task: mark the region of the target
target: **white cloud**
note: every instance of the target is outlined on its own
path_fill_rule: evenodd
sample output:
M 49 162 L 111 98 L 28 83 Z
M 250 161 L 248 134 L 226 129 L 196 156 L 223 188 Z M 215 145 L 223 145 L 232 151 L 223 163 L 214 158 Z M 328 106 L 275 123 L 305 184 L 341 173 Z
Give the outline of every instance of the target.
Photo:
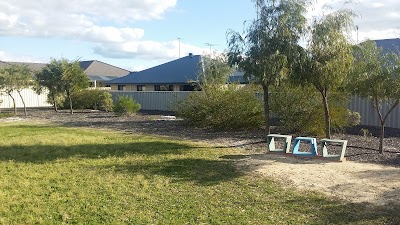
M 2 51 L 0 51 L 0 61 L 20 62 L 26 62 L 43 63 L 47 63 L 48 61 L 48 59 L 38 58 L 33 56 L 25 55 L 16 55 L 8 52 Z
M 209 49 L 205 48 L 200 48 L 190 44 L 180 43 L 180 53 L 179 50 L 179 43 L 176 39 L 176 41 L 161 42 L 149 41 L 135 41 L 120 43 L 103 43 L 98 45 L 95 49 L 95 53 L 102 55 L 105 57 L 116 58 L 136 58 L 148 60 L 170 60 L 185 56 L 190 53 L 197 54 L 205 54 L 209 53 Z
M 35 1 L 15 0 L 14 1 L 0 2 L 0 35 L 8 36 L 53 37 L 79 38 L 85 41 L 104 42 L 120 42 L 129 41 L 143 37 L 144 33 L 144 29 L 124 27 L 116 27 L 101 25 L 107 23 L 122 23 L 143 20 L 160 19 L 167 10 L 173 8 L 176 4 L 176 0 L 128 0 L 124 1 L 106 0 L 39 0 Z
M 400 25 L 398 22 L 400 17 L 400 1 L 396 0 L 360 0 L 349 3 L 345 0 L 320 0 L 317 4 L 313 6 L 308 16 L 310 17 L 319 15 L 325 4 L 329 4 L 331 6 L 331 10 L 336 10 L 350 7 L 357 16 L 354 20 L 354 25 L 359 27 L 358 36 L 359 34 L 359 42 L 367 38 L 372 39 L 382 39 L 399 37 Z M 356 41 L 357 32 L 353 31 L 353 40 Z

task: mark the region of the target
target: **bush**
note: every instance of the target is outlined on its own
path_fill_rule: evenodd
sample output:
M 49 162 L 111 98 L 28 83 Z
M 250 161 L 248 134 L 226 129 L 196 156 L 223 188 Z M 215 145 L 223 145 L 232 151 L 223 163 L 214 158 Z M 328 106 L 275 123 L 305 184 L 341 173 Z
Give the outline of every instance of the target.
M 114 112 L 119 115 L 125 115 L 129 116 L 139 111 L 141 107 L 140 104 L 136 103 L 133 99 L 132 97 L 124 96 L 119 96 L 118 100 L 115 104 L 114 108 Z
M 93 89 L 92 90 L 88 89 L 85 89 L 80 91 L 76 92 L 71 96 L 74 110 L 75 109 L 92 109 L 97 110 L 112 111 L 113 109 L 113 102 L 111 94 L 108 92 L 103 90 Z M 63 105 L 69 105 L 68 103 L 64 103 Z
M 325 133 L 325 117 L 324 110 L 320 94 L 315 91 L 313 87 L 295 87 L 287 84 L 281 86 L 275 90 L 271 97 L 270 103 L 272 112 L 279 120 L 286 132 L 307 135 L 323 136 Z M 346 97 L 341 94 L 332 95 L 329 100 L 329 105 L 331 121 L 331 130 L 339 130 L 346 126 L 359 124 L 360 118 L 357 119 L 357 114 L 346 109 Z
M 230 85 L 223 88 L 219 85 L 203 87 L 203 91 L 199 92 L 194 92 L 186 99 L 176 105 L 174 110 L 177 116 L 182 118 L 189 124 L 194 126 L 212 128 L 218 130 L 233 130 L 257 128 L 263 124 L 263 113 L 262 102 L 255 97 L 254 91 L 250 88 L 241 88 L 236 85 Z

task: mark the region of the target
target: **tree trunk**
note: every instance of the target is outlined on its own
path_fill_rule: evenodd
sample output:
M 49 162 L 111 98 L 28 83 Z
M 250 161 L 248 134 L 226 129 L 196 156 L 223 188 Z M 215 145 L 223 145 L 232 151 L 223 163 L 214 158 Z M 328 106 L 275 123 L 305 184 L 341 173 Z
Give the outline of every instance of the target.
M 330 115 L 328 101 L 326 93 L 321 92 L 322 97 L 323 101 L 324 108 L 325 114 L 325 134 L 326 138 L 330 139 L 331 138 L 331 134 L 330 127 L 331 127 L 330 120 Z
M 20 97 L 24 107 L 24 116 L 27 117 L 27 111 L 25 102 L 20 92 L 21 91 L 17 91 Z
M 384 153 L 383 146 L 384 139 L 385 125 L 385 121 L 381 120 L 380 134 L 379 145 L 379 150 L 380 154 L 383 154 Z
M 53 104 L 55 111 L 56 112 L 58 112 L 58 108 L 55 95 L 53 92 L 51 95 L 52 96 Z
M 72 100 L 70 91 L 67 91 L 67 95 L 69 100 L 70 110 L 70 114 L 73 114 L 73 111 Z
M 269 113 L 270 115 L 269 100 L 269 89 L 268 85 L 264 85 L 264 84 L 262 85 L 263 89 L 263 99 L 264 105 L 265 127 L 265 131 L 266 135 L 269 135 L 270 133 L 270 120 Z
M 8 92 L 8 94 L 11 98 L 13 102 L 14 112 L 15 116 L 17 114 L 16 103 L 14 98 L 11 94 L 11 92 Z

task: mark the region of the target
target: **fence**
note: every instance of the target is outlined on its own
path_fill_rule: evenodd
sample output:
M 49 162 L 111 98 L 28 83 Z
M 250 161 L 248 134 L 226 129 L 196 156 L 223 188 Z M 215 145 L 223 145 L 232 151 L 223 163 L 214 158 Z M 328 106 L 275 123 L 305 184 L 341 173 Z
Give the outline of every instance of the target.
M 27 108 L 28 107 L 32 108 L 41 107 L 49 107 L 52 105 L 48 103 L 47 102 L 47 93 L 48 93 L 45 89 L 42 94 L 38 95 L 36 92 L 31 89 L 25 89 L 21 91 L 21 94 L 25 102 Z M 0 98 L 0 102 L 2 101 L 1 105 L 0 103 L 0 108 L 13 108 L 14 104 L 12 98 L 8 95 L 3 92 L 1 92 Z M 23 107 L 23 103 L 18 93 L 19 92 L 14 91 L 12 94 L 15 100 L 16 107 L 21 108 Z
M 141 105 L 141 109 L 144 110 L 170 111 L 172 111 L 174 106 L 177 102 L 181 101 L 188 97 L 191 92 L 168 92 L 164 91 L 144 92 L 119 91 L 118 91 L 111 91 L 113 101 L 115 101 L 121 96 L 125 96 L 132 97 L 135 101 Z
M 141 92 L 119 91 L 111 91 L 114 102 L 119 96 L 124 95 L 132 97 L 135 101 L 141 104 L 143 110 L 150 110 L 171 111 L 174 104 L 178 101 L 185 99 L 191 92 Z M 356 96 L 349 100 L 348 109 L 359 112 L 361 116 L 361 125 L 380 126 L 379 118 L 371 102 L 360 97 Z M 399 128 L 400 130 L 400 106 L 398 106 L 389 116 L 386 122 L 386 127 Z M 385 103 L 382 107 L 384 114 L 389 110 L 389 105 Z M 262 99 L 262 95 L 258 94 L 257 97 Z
M 143 110 L 171 111 L 176 103 L 186 98 L 192 92 L 141 92 L 119 91 L 110 91 L 115 102 L 121 95 L 132 97 L 136 102 L 140 103 Z M 380 125 L 379 117 L 371 102 L 362 98 L 356 96 L 349 100 L 348 109 L 359 112 L 361 116 L 361 125 L 377 126 Z M 27 107 L 50 107 L 51 105 L 45 101 L 47 101 L 47 93 L 45 90 L 41 95 L 37 95 L 32 89 L 26 89 L 21 92 Z M 400 130 L 400 105 L 392 111 L 386 122 L 386 127 L 399 128 Z M 1 93 L 0 98 L 3 102 L 0 104 L 0 108 L 13 108 L 13 101 L 7 94 Z M 12 94 L 16 101 L 16 105 L 19 109 L 24 106 L 17 92 L 12 93 Z M 383 104 L 382 109 L 384 114 L 388 111 L 390 107 L 388 104 Z M 263 98 L 260 94 L 259 98 Z

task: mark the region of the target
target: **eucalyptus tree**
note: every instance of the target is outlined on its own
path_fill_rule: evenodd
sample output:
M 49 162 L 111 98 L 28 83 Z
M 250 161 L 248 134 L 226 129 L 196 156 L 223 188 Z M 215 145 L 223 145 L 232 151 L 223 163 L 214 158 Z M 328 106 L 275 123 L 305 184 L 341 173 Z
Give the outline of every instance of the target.
M 351 88 L 354 93 L 360 96 L 371 100 L 377 113 L 378 113 L 380 122 L 380 137 L 379 148 L 380 154 L 384 152 L 383 148 L 385 125 L 387 119 L 389 115 L 400 103 L 400 55 L 389 51 L 385 52 L 377 47 L 374 41 L 366 41 L 355 47 L 355 72 L 352 77 Z M 382 103 L 386 103 L 390 106 L 385 113 L 382 109 Z
M 269 95 L 270 87 L 276 85 L 283 79 L 294 72 L 297 59 L 301 48 L 298 44 L 299 41 L 306 30 L 306 19 L 304 15 L 306 11 L 306 7 L 308 3 L 306 0 L 254 0 L 257 11 L 257 18 L 246 24 L 243 33 L 230 30 L 227 32 L 228 50 L 229 61 L 233 64 L 238 63 L 239 68 L 245 72 L 245 76 L 250 77 L 256 82 L 262 86 L 263 93 L 265 125 L 266 133 L 270 134 L 270 116 Z
M 58 97 L 63 94 L 62 77 L 63 73 L 62 62 L 61 60 L 52 59 L 50 63 L 45 66 L 42 70 L 37 73 L 36 74 L 36 80 L 38 84 L 39 87 L 36 88 L 36 92 L 40 93 L 43 91 L 43 87 L 45 87 L 48 91 L 48 98 L 53 105 L 56 112 L 58 111 Z
M 43 70 L 36 74 L 36 78 L 39 85 L 47 88 L 49 92 L 49 95 L 54 106 L 57 112 L 57 98 L 60 96 L 65 94 L 68 100 L 70 108 L 70 113 L 73 114 L 73 109 L 71 95 L 75 92 L 82 89 L 89 87 L 89 80 L 80 66 L 79 61 L 70 61 L 66 59 L 57 60 L 52 58 L 52 61 L 42 69 Z M 42 91 L 41 88 L 37 88 L 38 92 Z
M 70 113 L 73 114 L 73 104 L 72 100 L 71 95 L 77 91 L 81 90 L 88 87 L 89 85 L 89 79 L 84 72 L 80 65 L 79 61 L 75 60 L 75 61 L 62 60 L 62 67 L 63 71 L 61 81 L 62 79 L 62 84 L 63 90 L 65 90 L 70 107 Z
M 29 88 L 32 84 L 32 74 L 30 69 L 25 65 L 16 65 L 12 64 L 5 67 L 1 68 L 0 73 L 0 88 L 13 100 L 14 114 L 17 113 L 15 97 L 11 94 L 15 91 L 18 93 L 24 106 L 24 113 L 26 117 L 27 115 L 26 105 L 21 93 L 21 91 L 26 88 Z
M 325 114 L 325 134 L 327 138 L 331 138 L 331 122 L 328 102 L 331 92 L 340 91 L 346 83 L 346 79 L 352 68 L 353 56 L 351 45 L 347 39 L 346 33 L 352 28 L 352 19 L 354 14 L 348 10 L 340 10 L 315 19 L 312 23 L 311 30 L 311 36 L 307 48 L 307 59 L 304 64 L 305 69 L 300 77 L 313 85 L 321 95 Z
M 14 85 L 14 89 L 16 90 L 20 97 L 24 107 L 24 115 L 27 116 L 27 112 L 26 105 L 25 101 L 21 93 L 22 90 L 30 88 L 33 84 L 33 82 L 32 71 L 25 65 L 18 65 L 14 66 L 11 67 L 14 67 L 13 72 L 13 76 L 15 76 L 16 77 Z

